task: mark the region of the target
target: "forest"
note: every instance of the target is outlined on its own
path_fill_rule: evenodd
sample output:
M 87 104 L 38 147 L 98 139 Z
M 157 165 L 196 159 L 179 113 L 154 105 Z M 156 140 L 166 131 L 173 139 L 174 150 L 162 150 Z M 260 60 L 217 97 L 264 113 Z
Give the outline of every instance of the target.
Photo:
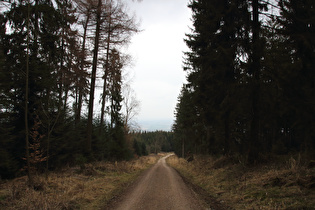
M 153 153 L 158 154 L 156 153 L 163 152 L 172 152 L 173 150 L 174 134 L 173 132 L 163 131 L 141 131 L 139 132 L 132 132 L 133 144 L 133 148 L 134 150 L 136 155 L 140 156 L 147 155 Z
M 30 180 L 33 173 L 45 172 L 65 166 L 85 163 L 100 160 L 124 160 L 161 151 L 174 151 L 179 156 L 185 157 L 195 154 L 223 155 L 236 157 L 240 161 L 251 165 L 276 155 L 300 154 L 307 159 L 315 159 L 315 97 L 314 93 L 315 79 L 315 2 L 311 0 L 190 0 L 188 6 L 192 12 L 192 31 L 186 35 L 185 41 L 189 49 L 184 55 L 183 68 L 187 76 L 187 81 L 182 88 L 175 111 L 175 121 L 171 132 L 144 132 L 134 131 L 132 121 L 138 110 L 138 104 L 123 70 L 131 61 L 130 55 L 124 53 L 123 48 L 128 45 L 132 36 L 140 31 L 136 18 L 130 14 L 121 0 L 4 0 L 0 4 L 0 178 L 12 178 L 27 174 Z M 97 89 L 102 92 L 99 101 L 95 101 Z M 100 103 L 100 112 L 95 109 L 95 103 Z
M 131 119 L 135 116 L 139 105 L 128 82 L 128 73 L 124 72 L 124 68 L 130 63 L 131 57 L 123 51 L 124 47 L 128 45 L 132 36 L 140 31 L 135 16 L 130 14 L 124 2 L 113 0 L 6 0 L 0 2 L 0 122 L 0 178 L 12 178 L 26 174 L 31 181 L 32 174 L 44 172 L 65 166 L 100 160 L 119 160 L 132 158 L 134 153 L 133 144 L 130 135 L 133 123 Z M 95 109 L 95 103 L 100 103 L 100 110 Z M 102 92 L 98 102 L 96 92 Z
M 175 112 L 176 119 L 173 126 L 174 134 L 174 150 L 179 156 L 184 157 L 189 153 L 199 154 L 224 155 L 237 158 L 240 162 L 251 165 L 266 160 L 270 160 L 275 155 L 288 155 L 299 154 L 305 159 L 315 159 L 315 28 L 315 0 L 275 0 L 271 1 L 261 0 L 191 0 L 188 5 L 192 12 L 192 23 L 191 32 L 186 35 L 185 41 L 189 49 L 184 55 L 184 62 L 183 67 L 187 77 L 187 83 L 182 86 Z

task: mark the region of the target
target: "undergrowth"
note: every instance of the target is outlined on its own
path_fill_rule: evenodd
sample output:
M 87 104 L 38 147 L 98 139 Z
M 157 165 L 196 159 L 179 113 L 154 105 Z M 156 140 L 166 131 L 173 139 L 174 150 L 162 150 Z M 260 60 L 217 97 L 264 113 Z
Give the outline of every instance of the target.
M 22 177 L 12 180 L 0 182 L 0 209 L 10 209 L 15 210 L 19 209 L 23 210 L 28 209 L 32 210 L 43 209 L 101 209 L 111 199 L 118 194 L 124 189 L 145 169 L 157 162 L 160 156 L 156 155 L 141 157 L 135 160 L 130 161 L 110 162 L 99 162 L 91 164 L 87 164 L 83 167 L 65 168 L 58 172 L 50 172 L 46 179 L 45 174 L 34 176 L 34 188 L 27 187 L 27 177 Z
M 302 164 L 299 158 L 288 157 L 273 161 L 253 167 L 247 167 L 234 159 L 229 157 L 224 157 L 216 158 L 208 156 L 194 156 L 194 160 L 190 162 L 176 156 L 172 156 L 167 159 L 168 164 L 177 169 L 180 173 L 194 184 L 199 186 L 206 190 L 209 196 L 216 198 L 220 202 L 234 209 L 315 209 L 315 167 L 307 167 L 307 164 Z

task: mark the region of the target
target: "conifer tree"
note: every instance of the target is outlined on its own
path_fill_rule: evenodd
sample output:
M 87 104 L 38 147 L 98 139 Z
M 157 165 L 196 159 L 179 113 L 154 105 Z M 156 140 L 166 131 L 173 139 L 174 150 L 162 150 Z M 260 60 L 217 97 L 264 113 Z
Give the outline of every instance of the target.
M 290 104 L 287 104 L 290 108 L 286 114 L 291 118 L 285 120 L 291 123 L 288 127 L 290 135 L 294 134 L 298 139 L 302 139 L 301 147 L 310 156 L 314 155 L 315 143 L 315 134 L 314 130 L 315 114 L 315 65 L 314 61 L 315 57 L 314 53 L 315 47 L 315 43 L 314 39 L 315 33 L 314 27 L 315 21 L 315 2 L 310 0 L 302 1 L 284 0 L 280 0 L 279 5 L 281 9 L 281 16 L 278 20 L 282 27 L 280 31 L 282 35 L 287 36 L 286 45 L 286 54 L 290 56 L 291 61 L 288 65 L 286 75 L 283 75 L 285 80 L 283 88 L 285 88 L 285 100 Z
M 238 65 L 238 58 L 246 48 L 243 43 L 246 43 L 248 23 L 248 10 L 246 1 L 206 1 L 200 0 L 191 2 L 189 6 L 193 12 L 194 29 L 192 34 L 187 35 L 186 42 L 191 51 L 187 53 L 186 66 L 188 73 L 188 86 L 192 87 L 195 105 L 198 109 L 202 117 L 205 124 L 205 133 L 207 133 L 207 141 L 213 143 L 213 152 L 223 151 L 228 154 L 229 148 L 231 131 L 230 126 L 232 122 L 230 117 L 232 110 L 232 103 L 235 102 L 236 92 L 235 90 L 237 77 L 236 72 L 240 72 Z M 220 148 L 214 149 L 217 144 Z M 214 137 L 214 132 L 209 130 L 216 130 Z
M 119 51 L 113 49 L 109 57 L 110 61 L 109 66 L 109 89 L 110 111 L 110 137 L 111 157 L 115 157 L 121 159 L 129 158 L 130 155 L 124 133 L 123 120 L 121 112 L 122 102 L 123 101 L 121 88 L 122 86 L 122 76 L 121 74 L 123 65 L 122 65 Z

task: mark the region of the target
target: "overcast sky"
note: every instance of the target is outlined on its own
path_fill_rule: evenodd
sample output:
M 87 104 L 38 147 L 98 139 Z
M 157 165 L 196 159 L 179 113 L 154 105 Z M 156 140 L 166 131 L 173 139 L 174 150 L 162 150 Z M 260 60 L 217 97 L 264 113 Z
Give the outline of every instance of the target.
M 184 42 L 185 34 L 190 32 L 189 28 L 191 15 L 190 9 L 187 8 L 188 0 L 144 0 L 141 2 L 134 2 L 130 1 L 129 5 L 130 11 L 135 13 L 140 23 L 140 27 L 143 31 L 135 35 L 132 40 L 128 50 L 134 59 L 134 65 L 128 70 L 133 72 L 134 76 L 132 87 L 135 91 L 138 99 L 141 105 L 141 110 L 137 118 L 138 122 L 143 129 L 155 130 L 156 129 L 169 129 L 174 119 L 174 111 L 182 85 L 185 81 L 185 73 L 182 68 L 183 52 L 188 50 Z

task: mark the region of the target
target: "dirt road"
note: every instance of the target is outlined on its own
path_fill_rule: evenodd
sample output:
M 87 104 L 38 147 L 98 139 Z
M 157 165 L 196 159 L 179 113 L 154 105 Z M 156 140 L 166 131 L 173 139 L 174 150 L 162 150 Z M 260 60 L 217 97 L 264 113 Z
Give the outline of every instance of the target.
M 136 210 L 140 209 L 145 210 L 156 210 L 154 209 L 163 210 L 171 209 L 174 210 L 195 210 L 205 209 L 203 202 L 198 199 L 196 194 L 192 190 L 187 187 L 182 179 L 177 172 L 166 164 L 165 160 L 168 156 L 162 158 L 149 170 L 129 189 L 126 192 L 120 199 L 115 202 L 111 209 L 124 210 Z

